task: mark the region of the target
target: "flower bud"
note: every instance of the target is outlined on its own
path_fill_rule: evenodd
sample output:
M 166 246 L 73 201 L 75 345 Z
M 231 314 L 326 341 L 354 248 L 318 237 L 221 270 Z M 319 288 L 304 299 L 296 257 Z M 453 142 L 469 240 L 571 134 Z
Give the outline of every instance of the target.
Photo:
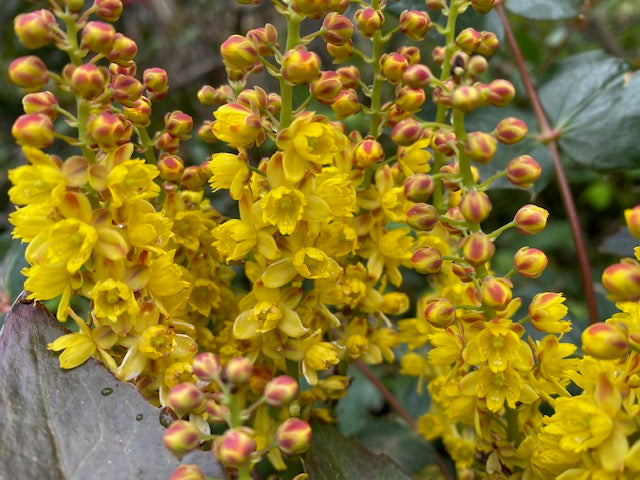
M 456 275 L 461 281 L 467 283 L 472 281 L 475 271 L 473 267 L 468 266 L 464 266 L 457 263 L 452 263 L 451 265 L 452 269 L 452 273 Z
M 462 248 L 463 255 L 466 260 L 473 265 L 482 265 L 491 259 L 495 252 L 495 246 L 492 240 L 487 235 L 480 231 L 465 238 Z
M 220 374 L 222 370 L 218 356 L 216 354 L 209 352 L 203 352 L 197 355 L 196 355 L 193 361 L 193 373 L 201 380 L 209 383 L 214 381 Z
M 208 415 L 208 421 L 212 423 L 222 423 L 226 422 L 229 418 L 230 412 L 230 408 L 226 405 L 222 405 L 212 398 L 207 398 L 205 405 L 205 410 Z
M 70 85 L 73 92 L 78 96 L 84 99 L 89 100 L 94 99 L 104 92 L 108 78 L 104 69 L 93 64 L 83 64 L 73 69 L 70 79 Z
M 487 60 L 483 57 L 479 55 L 475 55 L 470 58 L 467 66 L 467 70 L 469 74 L 473 77 L 477 77 L 487 72 L 489 65 Z
M 403 73 L 402 80 L 405 84 L 411 88 L 419 89 L 420 88 L 424 88 L 429 85 L 433 77 L 431 70 L 427 66 L 417 63 L 416 64 L 408 66 Z
M 109 22 L 114 22 L 119 19 L 123 9 L 122 0 L 94 0 L 94 6 L 96 10 L 97 15 L 103 19 Z
M 422 41 L 430 31 L 431 27 L 431 20 L 429 16 L 426 12 L 417 10 L 409 10 L 401 13 L 399 21 L 400 31 L 414 41 Z
M 530 188 L 540 177 L 542 170 L 538 162 L 528 155 L 522 155 L 511 160 L 506 167 L 507 175 L 508 180 L 513 184 L 521 188 Z
M 288 82 L 295 85 L 309 84 L 319 76 L 321 65 L 320 58 L 316 53 L 308 51 L 304 46 L 299 45 L 295 49 L 289 50 L 284 55 L 282 67 L 282 74 L 284 79 Z
M 563 320 L 568 313 L 568 309 L 564 304 L 565 298 L 561 293 L 549 292 L 544 292 L 535 295 L 528 307 L 528 313 L 532 324 L 537 330 L 549 333 L 562 333 L 571 330 L 571 325 L 569 321 Z
M 520 232 L 526 235 L 532 235 L 540 232 L 546 227 L 547 219 L 549 215 L 548 211 L 535 205 L 527 204 L 519 209 L 514 218 L 516 228 Z
M 509 104 L 515 96 L 515 88 L 511 82 L 502 79 L 498 79 L 489 83 L 488 87 L 485 91 L 487 100 L 493 105 L 499 107 L 503 107 Z
M 519 274 L 527 278 L 538 278 L 547 266 L 548 260 L 545 254 L 541 251 L 534 248 L 530 248 L 525 246 L 518 250 L 514 256 L 513 263 L 514 267 Z
M 36 113 L 44 114 L 51 118 L 52 121 L 56 119 L 59 113 L 55 109 L 58 105 L 58 101 L 51 91 L 44 91 L 44 92 L 30 93 L 24 96 L 22 100 L 23 109 L 26 114 L 38 114 Z
M 396 95 L 396 102 L 399 108 L 405 112 L 412 114 L 418 112 L 426 100 L 426 92 L 422 89 L 416 89 L 406 86 L 405 86 L 398 89 Z
M 357 144 L 354 150 L 354 159 L 357 166 L 363 169 L 376 164 L 384 159 L 384 151 L 382 145 L 372 137 L 368 136 L 362 141 Z
M 482 14 L 485 14 L 489 12 L 493 7 L 495 3 L 495 0 L 471 0 L 471 4 L 474 9 L 478 12 Z
M 384 22 L 384 14 L 379 10 L 374 9 L 370 7 L 357 10 L 354 15 L 355 25 L 364 37 L 373 37 L 374 34 L 381 29 Z
M 348 59 L 353 55 L 354 51 L 353 43 L 351 40 L 343 45 L 335 45 L 327 43 L 326 47 L 328 52 L 334 59 L 333 63 L 338 64 L 343 62 Z
M 167 132 L 162 132 L 155 140 L 154 144 L 155 148 L 161 152 L 165 152 L 169 154 L 174 154 L 178 153 L 180 146 L 180 141 L 178 138 L 174 137 Z
M 406 57 L 399 53 L 395 52 L 393 53 L 385 54 L 381 56 L 380 60 L 381 74 L 392 84 L 397 84 L 402 81 L 405 70 L 409 67 L 409 63 Z
M 392 130 L 391 135 L 391 139 L 396 145 L 403 146 L 408 146 L 413 144 L 421 138 L 423 130 L 419 122 L 412 118 L 408 118 L 399 122 Z
M 421 59 L 421 55 L 419 47 L 409 45 L 405 45 L 398 48 L 396 52 L 405 57 L 407 61 L 409 66 L 420 63 Z
M 453 107 L 464 112 L 469 112 L 479 107 L 481 102 L 479 89 L 473 86 L 462 85 L 454 90 L 452 94 L 451 100 Z
M 91 116 L 88 123 L 87 129 L 89 137 L 101 148 L 106 150 L 115 148 L 120 145 L 127 142 L 131 138 L 132 132 L 132 124 L 121 114 L 115 114 L 108 112 L 101 112 L 101 113 Z
M 140 81 L 133 76 L 123 75 L 118 75 L 112 78 L 111 86 L 113 90 L 113 99 L 126 107 L 133 107 L 136 101 L 140 99 L 144 91 L 144 87 Z
M 180 182 L 182 186 L 186 189 L 190 191 L 197 192 L 202 190 L 207 181 L 207 175 L 201 166 L 195 165 L 194 166 L 190 166 L 185 169 Z
M 54 141 L 54 129 L 52 121 L 50 117 L 41 113 L 35 113 L 22 115 L 17 118 L 12 127 L 11 132 L 19 145 L 26 146 L 30 146 L 41 149 L 52 145 Z
M 326 14 L 329 9 L 329 0 L 293 0 L 293 9 L 297 12 L 303 15 L 313 19 L 317 19 L 321 18 Z
M 203 393 L 195 384 L 187 382 L 180 383 L 172 387 L 168 395 L 168 406 L 172 408 L 179 416 L 184 416 L 204 406 L 205 397 Z
M 507 278 L 497 278 L 489 276 L 483 279 L 481 290 L 481 297 L 483 305 L 499 310 L 504 310 L 512 300 L 512 284 Z
M 27 56 L 19 57 L 12 61 L 9 66 L 9 79 L 15 84 L 29 92 L 34 92 L 39 90 L 45 86 L 49 80 L 49 73 L 45 64 L 38 56 Z
M 252 369 L 251 361 L 245 357 L 235 357 L 230 359 L 224 369 L 224 378 L 231 383 L 238 385 L 242 384 L 248 381 L 251 375 Z
M 135 57 L 138 49 L 136 43 L 131 39 L 120 33 L 116 33 L 111 51 L 106 56 L 107 59 L 112 62 L 125 67 L 131 63 Z
M 319 102 L 325 105 L 330 105 L 342 90 L 343 86 L 339 76 L 337 72 L 330 70 L 321 72 L 320 76 L 310 84 L 310 91 L 316 98 Z
M 425 1 L 427 8 L 428 8 L 432 10 L 436 10 L 436 11 L 444 9 L 447 5 L 447 4 L 446 0 L 427 0 Z
M 482 41 L 482 37 L 481 33 L 476 30 L 472 28 L 465 28 L 458 34 L 455 40 L 456 45 L 463 51 L 468 54 L 475 52 L 477 48 L 478 48 Z
M 514 117 L 507 117 L 498 124 L 495 131 L 498 140 L 502 143 L 509 145 L 517 143 L 524 139 L 528 131 L 527 124 L 523 121 Z
M 229 103 L 218 108 L 214 113 L 216 120 L 212 127 L 213 132 L 217 138 L 236 148 L 245 147 L 250 145 L 259 138 L 261 131 L 261 126 L 260 117 L 244 106 L 237 103 Z
M 350 2 L 350 0 L 329 0 L 329 9 L 330 11 L 338 13 L 343 14 L 349 6 Z
M 348 17 L 332 12 L 325 17 L 322 25 L 323 29 L 322 38 L 328 43 L 335 45 L 343 45 L 349 42 L 353 35 L 354 29 L 354 24 Z
M 582 348 L 585 353 L 600 360 L 614 360 L 626 356 L 628 349 L 628 343 L 626 335 L 620 328 L 613 324 L 607 323 L 596 323 L 585 329 L 582 334 Z
M 358 83 L 360 79 L 360 72 L 357 67 L 353 66 L 347 66 L 336 69 L 336 73 L 338 74 L 343 87 L 343 88 L 354 89 L 358 88 Z
M 416 173 L 406 178 L 404 185 L 404 195 L 409 201 L 417 203 L 426 201 L 432 194 L 434 190 L 434 182 L 430 175 L 423 173 Z
M 220 52 L 225 66 L 232 69 L 244 70 L 252 66 L 257 59 L 257 52 L 252 42 L 243 36 L 235 34 L 227 38 L 221 45 Z
M 331 108 L 336 114 L 337 119 L 344 119 L 356 113 L 360 110 L 360 106 L 356 92 L 350 89 L 340 91 L 331 104 Z
M 81 47 L 96 53 L 107 54 L 112 50 L 113 44 L 115 39 L 116 31 L 112 25 L 108 23 L 97 21 L 91 21 L 86 24 L 82 30 L 81 43 Z
M 422 274 L 433 274 L 439 272 L 443 262 L 441 253 L 435 248 L 431 247 L 419 246 L 414 252 L 411 258 L 412 265 L 415 271 Z
M 109 73 L 113 76 L 122 75 L 126 75 L 135 76 L 137 72 L 137 67 L 135 62 L 129 62 L 122 65 L 115 63 L 110 63 L 109 68 Z
M 251 430 L 247 428 L 235 428 L 226 431 L 220 439 L 216 441 L 214 452 L 217 459 L 226 466 L 235 467 L 239 467 L 248 465 L 251 459 L 251 455 L 255 452 L 257 447 L 256 442 L 251 434 Z
M 497 145 L 497 140 L 493 135 L 479 131 L 477 131 L 468 133 L 465 145 L 465 153 L 473 160 L 481 164 L 486 164 L 490 162 L 496 153 Z
M 456 224 L 460 222 L 465 222 L 465 219 L 457 205 L 448 209 L 445 215 L 441 216 L 441 224 L 450 234 L 455 235 L 459 235 L 462 233 Z M 455 203 L 455 199 L 460 196 L 453 189 L 452 192 L 457 194 L 450 195 L 450 202 L 451 203 Z M 450 222 L 447 220 L 452 220 L 456 222 L 454 223 Z M 451 199 L 454 199 L 452 202 Z
M 481 32 L 482 40 L 476 51 L 479 54 L 485 57 L 488 57 L 494 54 L 497 50 L 499 46 L 499 40 L 495 33 L 487 31 Z
M 445 328 L 451 325 L 455 320 L 455 314 L 456 310 L 454 305 L 448 300 L 444 298 L 438 298 L 440 299 L 435 299 L 429 302 L 424 312 L 425 319 L 432 325 L 437 328 Z
M 184 464 L 178 466 L 172 473 L 169 478 L 169 480 L 206 480 L 206 476 L 198 466 L 193 464 Z
M 64 4 L 68 7 L 71 12 L 76 13 L 83 9 L 84 4 L 84 0 L 64 0 Z
M 311 441 L 312 431 L 310 425 L 305 421 L 295 418 L 289 418 L 276 429 L 275 436 L 276 440 L 281 451 L 288 455 L 297 454 L 301 454 L 309 448 Z
M 158 164 L 157 163 L 160 178 L 166 181 L 173 182 L 177 182 L 181 180 L 184 172 L 184 165 L 181 159 L 174 155 L 166 155 L 159 159 Z
M 437 46 L 433 48 L 432 53 L 432 57 L 434 62 L 438 65 L 442 65 L 446 56 L 446 51 L 445 47 L 441 46 Z
M 640 297 L 640 264 L 634 260 L 630 259 L 623 259 L 622 262 L 611 265 L 605 269 L 602 275 L 602 282 L 614 301 L 637 301 Z
M 131 107 L 125 107 L 123 111 L 125 118 L 130 121 L 133 125 L 138 126 L 146 127 L 150 125 L 150 119 L 152 111 L 151 106 L 151 100 L 142 96 L 135 101 Z
M 288 404 L 295 399 L 298 393 L 298 384 L 295 379 L 287 375 L 280 375 L 267 383 L 264 389 L 264 395 L 267 403 L 272 406 L 277 407 L 281 407 Z
M 432 229 L 438 222 L 438 213 L 436 209 L 433 205 L 422 203 L 417 203 L 408 210 L 406 214 L 406 219 L 409 226 L 418 231 L 427 231 Z
M 473 190 L 463 195 L 459 207 L 465 219 L 471 222 L 480 223 L 487 218 L 492 208 L 492 204 L 487 194 L 480 191 Z
M 200 432 L 197 427 L 188 421 L 180 420 L 176 420 L 168 427 L 163 436 L 163 444 L 174 456 L 181 458 L 184 454 L 197 448 L 200 443 Z
M 624 213 L 626 224 L 629 231 L 634 237 L 640 239 L 640 205 L 637 205 L 631 209 L 625 209 Z
M 158 101 L 166 97 L 169 88 L 167 72 L 163 69 L 159 68 L 150 68 L 143 71 L 143 83 L 149 97 L 153 101 Z
M 453 156 L 456 152 L 455 148 L 457 144 L 457 138 L 454 132 L 446 131 L 438 131 L 433 134 L 432 140 L 432 145 L 434 149 L 447 156 Z
M 164 118 L 165 127 L 168 133 L 181 140 L 185 140 L 189 138 L 189 134 L 193 128 L 193 120 L 191 116 L 182 112 L 183 111 L 176 110 L 166 114 Z
M 272 55 L 271 46 L 278 47 L 277 31 L 273 25 L 268 22 L 265 27 L 255 28 L 248 31 L 245 37 L 252 42 L 258 54 L 264 56 Z
M 35 49 L 46 45 L 52 41 L 54 37 L 53 28 L 57 23 L 54 14 L 49 10 L 45 9 L 41 9 L 31 12 L 17 15 L 14 20 L 14 30 L 23 45 L 29 49 Z

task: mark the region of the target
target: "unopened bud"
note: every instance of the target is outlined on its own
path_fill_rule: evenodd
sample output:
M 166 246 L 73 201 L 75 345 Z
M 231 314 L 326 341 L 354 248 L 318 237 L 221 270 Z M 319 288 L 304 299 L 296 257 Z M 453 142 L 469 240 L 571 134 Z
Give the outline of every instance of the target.
M 185 140 L 189 138 L 189 134 L 193 128 L 193 120 L 191 116 L 181 111 L 177 110 L 166 114 L 164 118 L 165 127 L 168 133 L 181 140 Z
M 399 108 L 405 112 L 412 114 L 418 112 L 426 100 L 426 92 L 422 89 L 417 89 L 406 86 L 398 89 L 396 95 L 396 102 Z
M 446 56 L 446 49 L 441 46 L 437 46 L 433 48 L 432 53 L 432 57 L 434 62 L 438 65 L 442 65 Z
M 448 131 L 438 131 L 433 134 L 432 140 L 432 144 L 433 148 L 447 156 L 453 156 L 456 152 L 457 138 L 454 132 Z
M 489 276 L 483 279 L 481 290 L 481 297 L 483 305 L 499 310 L 504 310 L 512 300 L 512 284 L 507 278 L 497 278 Z
M 538 162 L 528 155 L 522 155 L 510 161 L 506 167 L 508 180 L 513 184 L 521 188 L 530 188 L 540 177 L 542 170 Z
M 632 259 L 623 259 L 622 262 L 611 265 L 605 269 L 602 275 L 602 282 L 614 301 L 637 301 L 640 297 L 640 263 Z
M 467 66 L 467 70 L 469 74 L 473 77 L 477 77 L 481 75 L 487 71 L 489 66 L 488 61 L 483 57 L 479 55 L 475 55 L 470 58 Z
M 374 9 L 370 7 L 357 10 L 354 15 L 355 25 L 364 37 L 373 37 L 374 34 L 381 29 L 384 22 L 384 14 L 379 10 Z
M 169 392 L 168 397 L 168 405 L 180 416 L 184 416 L 204 406 L 205 397 L 203 393 L 194 383 L 185 382 L 173 386 Z
M 534 248 L 530 248 L 525 246 L 518 250 L 514 256 L 513 263 L 514 267 L 519 274 L 527 278 L 535 278 L 539 277 L 547 266 L 548 260 L 545 254 L 541 251 Z
M 166 155 L 159 159 L 158 164 L 157 163 L 160 178 L 166 181 L 173 182 L 177 182 L 181 180 L 184 172 L 184 165 L 181 159 L 174 155 Z
M 392 84 L 397 84 L 402 81 L 405 70 L 409 67 L 409 63 L 406 57 L 400 53 L 394 52 L 395 53 L 384 54 L 380 59 L 381 74 Z
M 476 51 L 479 54 L 488 57 L 495 53 L 499 46 L 499 40 L 495 33 L 487 31 L 481 32 L 482 40 Z
M 463 223 L 466 221 L 460 210 L 460 208 L 456 206 L 452 206 L 447 210 L 446 214 L 441 217 L 441 224 L 447 231 L 453 235 L 460 235 L 462 232 L 455 223 Z M 453 194 L 455 195 L 450 195 L 450 199 L 460 198 L 458 194 Z M 447 221 L 452 219 L 454 222 Z M 452 202 L 455 203 L 455 200 Z
M 102 112 L 90 117 L 87 128 L 89 136 L 99 147 L 106 150 L 115 148 L 120 145 L 127 142 L 131 137 L 133 130 L 132 124 L 126 118 L 123 114 L 115 114 L 108 112 Z
M 267 403 L 272 406 L 276 407 L 280 407 L 288 404 L 295 399 L 298 393 L 298 382 L 293 378 L 286 375 L 282 375 L 272 379 L 272 380 L 267 383 L 264 389 L 264 395 Z
M 451 325 L 455 320 L 455 314 L 456 310 L 454 305 L 448 300 L 444 298 L 440 298 L 432 301 L 428 304 L 424 312 L 425 319 L 433 326 L 439 328 L 445 328 Z
M 400 31 L 414 41 L 422 41 L 430 31 L 432 23 L 430 17 L 426 12 L 417 10 L 411 10 L 405 11 L 400 15 L 399 23 Z
M 601 360 L 614 360 L 622 357 L 626 355 L 628 350 L 628 341 L 626 335 L 620 328 L 613 324 L 607 323 L 596 323 L 586 328 L 582 334 L 582 348 L 585 353 Z
M 438 11 L 444 9 L 447 5 L 447 4 L 446 0 L 426 0 L 426 5 L 429 9 Z
M 358 87 L 358 83 L 360 79 L 360 72 L 357 67 L 353 66 L 346 66 L 346 67 L 337 68 L 336 72 L 339 76 L 341 82 L 344 88 L 355 89 Z
M 218 356 L 216 354 L 209 352 L 202 352 L 194 357 L 193 364 L 193 372 L 198 379 L 209 383 L 214 381 L 220 374 L 222 370 Z
M 420 50 L 418 47 L 411 45 L 405 45 L 400 47 L 395 51 L 406 58 L 409 66 L 420 63 L 421 59 L 421 55 Z
M 310 425 L 305 421 L 295 418 L 289 418 L 276 429 L 275 438 L 281 451 L 288 455 L 304 453 L 309 447 L 311 442 L 312 431 Z
M 329 0 L 293 0 L 293 9 L 297 12 L 303 15 L 313 19 L 317 19 L 321 18 L 326 14 L 329 9 Z
M 414 205 L 407 211 L 406 216 L 407 223 L 414 229 L 418 231 L 427 231 L 432 229 L 438 222 L 438 213 L 436 209 L 433 205 L 422 203 L 418 203 Z
M 12 127 L 11 132 L 17 143 L 23 146 L 30 146 L 41 149 L 52 145 L 55 139 L 53 123 L 50 117 L 42 113 L 35 113 L 22 115 L 17 118 Z
M 349 42 L 353 35 L 354 29 L 354 23 L 346 16 L 331 12 L 325 18 L 322 25 L 323 29 L 322 38 L 328 43 L 335 45 L 343 45 Z
M 509 104 L 515 96 L 515 88 L 511 82 L 503 79 L 498 79 L 489 83 L 488 87 L 485 91 L 487 100 L 493 105 L 499 107 L 503 107 Z
M 472 281 L 475 271 L 473 267 L 468 266 L 464 266 L 457 263 L 452 263 L 451 265 L 452 269 L 452 273 L 458 277 L 461 281 L 466 283 Z
M 82 48 L 86 48 L 95 53 L 108 54 L 112 49 L 115 38 L 116 31 L 112 24 L 98 21 L 92 21 L 87 23 L 82 30 L 81 43 Z
M 225 422 L 229 417 L 230 413 L 230 409 L 227 405 L 223 405 L 217 402 L 212 398 L 208 398 L 205 403 L 205 410 L 208 415 L 208 421 L 214 423 L 221 423 Z
M 249 464 L 252 455 L 256 450 L 257 446 L 255 440 L 251 434 L 251 430 L 247 428 L 235 428 L 226 431 L 220 439 L 216 441 L 214 453 L 217 459 L 226 466 L 235 467 L 240 467 Z
M 517 143 L 524 139 L 528 131 L 528 128 L 525 122 L 514 117 L 507 117 L 498 124 L 495 131 L 498 140 L 502 143 L 509 145 Z
M 427 66 L 417 63 L 407 67 L 403 73 L 402 80 L 408 86 L 412 88 L 424 88 L 429 85 L 433 77 L 431 70 Z
M 135 76 L 137 71 L 137 67 L 135 62 L 129 62 L 122 65 L 115 63 L 110 63 L 108 70 L 112 77 L 113 76 L 122 75 L 126 75 Z
M 330 70 L 321 72 L 320 76 L 310 84 L 310 91 L 316 98 L 319 102 L 325 105 L 330 105 L 342 90 L 343 86 L 339 75 L 334 71 Z
M 476 30 L 472 28 L 465 28 L 458 34 L 455 40 L 456 45 L 463 51 L 468 54 L 473 54 L 480 45 L 482 41 L 482 37 L 481 33 Z
M 272 53 L 270 48 L 278 46 L 277 31 L 273 24 L 267 23 L 265 27 L 255 28 L 248 31 L 245 37 L 252 42 L 258 54 L 264 56 L 268 56 Z
M 120 33 L 116 33 L 111 51 L 106 56 L 108 60 L 122 66 L 129 66 L 137 54 L 138 48 L 134 41 Z
M 64 0 L 64 4 L 68 7 L 71 12 L 76 13 L 80 11 L 83 8 L 84 4 L 84 0 Z
M 225 66 L 232 69 L 244 70 L 252 66 L 257 59 L 257 52 L 252 42 L 243 36 L 235 34 L 230 36 L 221 44 L 220 51 Z
M 479 131 L 477 131 L 468 133 L 465 145 L 465 153 L 473 160 L 481 164 L 486 164 L 490 162 L 496 153 L 497 145 L 497 140 L 493 135 Z
M 127 120 L 129 120 L 133 125 L 138 126 L 146 127 L 150 125 L 150 119 L 152 111 L 151 105 L 151 101 L 149 98 L 141 96 L 137 101 L 133 102 L 133 106 L 124 108 L 123 112 Z
M 516 229 L 520 232 L 526 235 L 532 235 L 541 232 L 545 228 L 549 214 L 547 210 L 532 204 L 527 204 L 519 209 L 514 218 Z
M 496 0 L 471 0 L 471 4 L 474 9 L 478 12 L 484 14 L 488 13 L 494 7 L 495 1 Z
M 384 151 L 382 145 L 372 137 L 366 137 L 365 139 L 357 144 L 354 150 L 354 158 L 356 165 L 360 168 L 366 168 L 376 164 L 384 159 Z
M 140 99 L 144 91 L 144 86 L 139 80 L 132 76 L 124 75 L 118 75 L 113 78 L 111 84 L 113 91 L 113 99 L 126 107 L 133 107 L 136 101 Z
M 640 239 L 640 205 L 637 205 L 631 209 L 625 209 L 624 213 L 626 224 L 629 231 L 634 237 Z
M 22 100 L 23 109 L 26 114 L 34 114 L 38 113 L 45 114 L 53 120 L 58 116 L 58 112 L 54 108 L 58 106 L 58 101 L 51 91 L 45 91 L 44 92 L 30 93 L 24 96 Z
M 451 101 L 454 108 L 458 109 L 464 112 L 469 112 L 479 107 L 481 102 L 479 89 L 473 86 L 462 85 L 454 90 L 451 97 Z
M 491 259 L 495 252 L 495 246 L 492 240 L 487 235 L 482 232 L 475 232 L 464 240 L 462 247 L 462 252 L 465 259 L 473 265 L 482 265 Z
M 179 150 L 180 144 L 180 140 L 167 132 L 164 132 L 156 138 L 154 144 L 155 148 L 162 152 L 165 152 L 169 154 L 176 154 Z
M 355 114 L 360 110 L 360 106 L 356 92 L 350 89 L 344 89 L 338 94 L 331 104 L 331 109 L 335 112 L 338 119 L 343 119 Z
M 202 190 L 207 181 L 207 175 L 201 166 L 195 165 L 185 168 L 185 169 L 180 182 L 183 187 L 190 191 L 197 192 Z
M 352 40 L 342 45 L 335 45 L 327 43 L 326 47 L 328 52 L 333 58 L 333 63 L 338 64 L 343 62 L 350 58 L 354 52 L 354 48 Z
M 9 66 L 9 79 L 15 84 L 29 92 L 34 92 L 39 90 L 45 86 L 49 80 L 49 73 L 45 64 L 38 56 L 27 56 L 19 57 L 12 61 Z
M 433 193 L 435 185 L 431 176 L 425 173 L 414 173 L 406 179 L 404 183 L 404 195 L 409 201 L 417 203 L 426 201 Z
M 54 14 L 49 10 L 45 9 L 41 9 L 31 12 L 17 15 L 14 20 L 14 29 L 16 34 L 25 47 L 32 49 L 39 48 L 51 42 L 54 37 L 53 27 L 57 25 Z
M 224 377 L 231 383 L 238 385 L 242 384 L 248 381 L 251 375 L 252 367 L 251 361 L 245 357 L 235 357 L 230 359 L 224 369 Z
M 462 196 L 462 197 L 459 207 L 465 219 L 471 222 L 479 223 L 486 219 L 490 213 L 492 208 L 492 204 L 487 194 L 481 191 L 472 190 Z
M 80 97 L 88 100 L 92 100 L 104 92 L 108 78 L 105 69 L 89 63 L 80 65 L 73 70 L 70 78 L 71 88 L 74 93 Z
M 143 71 L 143 82 L 149 96 L 152 101 L 159 101 L 165 97 L 169 88 L 167 72 L 163 69 L 159 68 L 150 68 Z
M 178 466 L 172 473 L 169 478 L 169 480 L 206 480 L 206 476 L 198 466 L 194 464 L 184 464 Z
M 432 247 L 419 246 L 414 252 L 411 258 L 412 265 L 415 271 L 422 274 L 433 274 L 439 272 L 443 262 L 441 253 L 436 249 Z
M 422 136 L 423 130 L 419 122 L 412 118 L 408 118 L 399 122 L 392 130 L 391 135 L 391 139 L 396 145 L 403 146 L 408 146 L 413 144 L 419 140 Z
M 197 448 L 200 443 L 200 432 L 196 426 L 188 421 L 180 420 L 176 420 L 168 427 L 163 436 L 163 443 L 168 450 L 176 457 L 181 458 L 184 454 Z
M 286 52 L 283 59 L 282 70 L 283 78 L 288 82 L 295 85 L 309 84 L 319 76 L 320 72 L 321 64 L 319 56 L 314 52 L 309 51 L 303 46 L 300 45 L 295 48 Z

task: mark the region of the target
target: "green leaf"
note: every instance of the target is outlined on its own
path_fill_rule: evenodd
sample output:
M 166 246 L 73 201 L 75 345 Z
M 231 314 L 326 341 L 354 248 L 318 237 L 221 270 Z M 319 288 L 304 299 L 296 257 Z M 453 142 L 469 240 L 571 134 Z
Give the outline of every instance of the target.
M 620 227 L 618 231 L 604 240 L 597 250 L 601 253 L 624 257 L 633 255 L 634 248 L 638 246 L 638 239 L 632 236 L 628 229 L 625 227 Z
M 384 400 L 382 396 L 369 380 L 354 366 L 350 366 L 347 375 L 353 379 L 349 386 L 347 395 L 339 400 L 336 410 L 337 419 L 337 423 L 341 431 L 347 435 L 354 435 L 365 427 L 373 418 L 372 412 L 380 411 L 384 404 Z
M 640 166 L 640 90 L 640 75 L 631 75 L 628 65 L 619 59 L 595 50 L 565 59 L 553 76 L 540 90 L 541 101 L 555 129 L 560 130 L 559 145 L 573 160 L 581 165 L 602 170 L 628 168 Z
M 335 427 L 317 422 L 312 425 L 313 434 L 311 447 L 304 463 L 307 472 L 312 480 L 407 480 L 411 478 L 392 460 L 385 455 L 375 455 L 365 448 L 357 441 L 343 436 Z
M 572 18 L 578 15 L 578 7 L 582 0 L 508 0 L 505 4 L 506 8 L 511 12 L 522 17 L 535 20 L 559 20 Z
M 161 441 L 164 429 L 159 422 L 159 409 L 148 404 L 132 385 L 121 382 L 95 360 L 91 359 L 80 367 L 70 370 L 61 370 L 56 353 L 47 350 L 47 344 L 65 332 L 41 304 L 25 304 L 18 300 L 8 315 L 0 336 L 0 417 L 3 421 L 0 437 L 0 470 L 2 478 L 76 480 L 99 478 L 106 480 L 167 478 L 179 463 L 163 446 Z M 185 457 L 184 462 L 198 464 L 208 476 L 223 477 L 222 472 L 210 452 L 196 451 Z

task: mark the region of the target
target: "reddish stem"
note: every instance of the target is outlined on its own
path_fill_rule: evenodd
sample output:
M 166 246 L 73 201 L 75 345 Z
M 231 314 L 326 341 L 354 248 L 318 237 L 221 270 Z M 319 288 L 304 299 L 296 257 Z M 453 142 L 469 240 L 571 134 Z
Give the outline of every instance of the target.
M 583 286 L 588 308 L 590 324 L 599 322 L 595 293 L 593 285 L 588 256 L 577 212 L 569 184 L 561 162 L 560 152 L 557 141 L 558 133 L 552 129 L 542 106 L 539 96 L 528 71 L 521 51 L 515 38 L 505 11 L 501 3 L 496 6 L 506 37 L 514 56 L 515 61 L 525 87 L 530 98 L 533 109 L 541 130 L 540 137 L 547 140 L 547 145 L 551 154 L 557 180 L 565 210 L 567 214 L 579 262 Z
M 358 361 L 354 364 L 381 394 L 391 407 L 394 410 L 405 420 L 414 431 L 417 430 L 417 422 L 413 417 L 400 403 L 368 366 L 361 361 Z M 432 446 L 436 463 L 441 472 L 443 477 L 447 480 L 454 480 L 454 478 L 448 470 L 446 463 L 435 447 L 436 446 Z

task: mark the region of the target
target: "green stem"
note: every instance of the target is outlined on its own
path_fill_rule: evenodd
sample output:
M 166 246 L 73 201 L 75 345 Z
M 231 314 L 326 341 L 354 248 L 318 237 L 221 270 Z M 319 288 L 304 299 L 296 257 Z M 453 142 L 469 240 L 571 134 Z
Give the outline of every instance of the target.
M 280 118 L 280 129 L 287 128 L 291 123 L 293 119 L 293 86 L 288 84 L 283 78 L 280 78 L 281 107 Z M 293 49 L 300 43 L 300 25 L 301 19 L 296 13 L 290 12 L 287 16 L 287 40 L 285 50 L 286 51 Z
M 467 191 L 471 190 L 475 185 L 475 183 L 471 169 L 470 161 L 464 149 L 464 144 L 466 140 L 466 134 L 464 122 L 464 112 L 458 109 L 453 109 L 453 128 L 457 138 L 458 148 L 458 152 L 457 156 L 459 169 L 463 184 Z
M 506 406 L 507 431 L 508 439 L 514 444 L 516 448 L 520 445 L 521 439 L 518 422 L 518 412 L 516 409 Z
M 78 26 L 76 23 L 76 16 L 67 10 L 60 16 L 66 27 L 66 40 L 67 46 L 65 49 L 72 63 L 77 66 L 81 65 L 83 56 L 82 56 L 77 39 L 78 31 Z
M 89 147 L 90 143 L 88 139 L 87 131 L 87 127 L 90 110 L 90 104 L 87 100 L 76 97 L 78 110 L 77 121 L 78 139 L 81 144 L 81 149 L 84 157 L 91 163 L 95 163 L 96 159 L 94 151 Z
M 507 170 L 503 170 L 499 172 L 490 177 L 479 185 L 479 190 L 483 190 L 487 188 L 495 181 L 508 175 Z
M 373 79 L 371 91 L 371 102 L 370 106 L 371 110 L 371 116 L 369 134 L 375 138 L 377 138 L 380 134 L 381 115 L 380 111 L 382 94 L 382 88 L 384 80 L 380 73 L 380 59 L 382 55 L 384 42 L 380 31 L 377 31 L 373 37 L 373 52 L 372 57 Z
M 495 230 L 489 234 L 488 233 L 488 237 L 492 240 L 495 240 L 497 237 L 505 231 L 515 226 L 515 221 L 512 221 Z
M 138 135 L 140 142 L 144 149 L 144 153 L 147 163 L 154 165 L 158 162 L 157 161 L 154 149 L 154 145 L 148 133 L 146 127 L 136 127 L 136 131 Z

